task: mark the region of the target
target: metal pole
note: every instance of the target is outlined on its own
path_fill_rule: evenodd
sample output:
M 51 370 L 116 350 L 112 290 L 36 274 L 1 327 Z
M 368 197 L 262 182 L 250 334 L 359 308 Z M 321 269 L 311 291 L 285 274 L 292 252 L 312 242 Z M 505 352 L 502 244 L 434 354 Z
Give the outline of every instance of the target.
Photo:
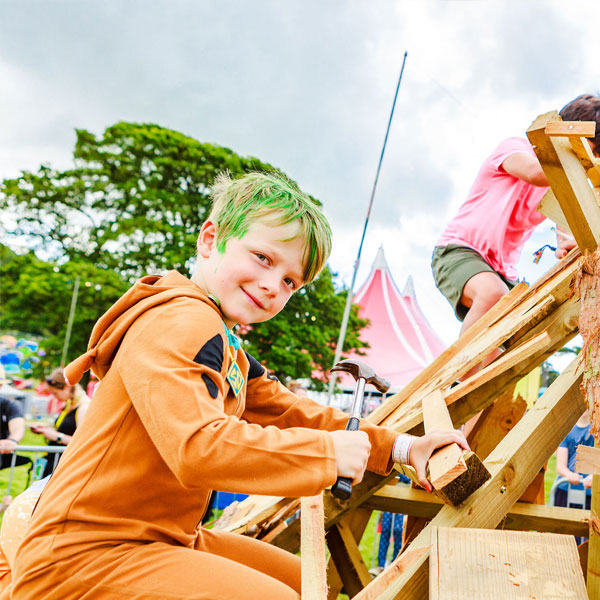
M 61 361 L 61 366 L 64 367 L 66 363 L 67 352 L 70 341 L 71 334 L 75 311 L 77 302 L 80 279 L 78 275 L 75 280 L 74 288 L 72 298 L 68 320 L 67 328 L 62 352 Z
M 339 335 L 337 342 L 333 366 L 339 361 L 342 354 L 353 297 L 353 292 L 360 263 L 361 254 L 375 194 L 384 155 L 394 112 L 399 89 L 405 66 L 407 56 L 407 52 L 405 52 L 392 106 L 381 153 L 371 194 L 361 239 L 355 263 L 351 284 L 348 290 L 347 298 Z M 330 403 L 337 378 L 337 374 L 330 377 L 328 392 L 328 403 Z

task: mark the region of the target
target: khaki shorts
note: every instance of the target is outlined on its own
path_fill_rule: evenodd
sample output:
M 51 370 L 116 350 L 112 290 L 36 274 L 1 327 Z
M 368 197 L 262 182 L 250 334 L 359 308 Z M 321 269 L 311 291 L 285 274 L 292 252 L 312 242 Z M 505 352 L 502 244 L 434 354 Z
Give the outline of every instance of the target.
M 469 309 L 460 303 L 464 287 L 469 279 L 480 272 L 493 272 L 504 281 L 510 290 L 519 282 L 515 280 L 510 280 L 495 271 L 483 258 L 479 253 L 472 249 L 464 246 L 450 244 L 446 246 L 436 246 L 433 253 L 431 265 L 436 285 L 440 291 L 447 299 L 453 308 L 458 319 L 463 321 Z

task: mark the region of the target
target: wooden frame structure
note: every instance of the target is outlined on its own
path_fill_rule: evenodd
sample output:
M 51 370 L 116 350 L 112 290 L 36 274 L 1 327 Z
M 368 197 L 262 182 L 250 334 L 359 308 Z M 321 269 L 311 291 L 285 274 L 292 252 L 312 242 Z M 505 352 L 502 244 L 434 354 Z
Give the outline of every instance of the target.
M 579 331 L 580 299 L 572 289 L 587 254 L 595 251 L 600 242 L 600 161 L 593 157 L 584 135 L 590 136 L 590 129 L 563 123 L 555 111 L 536 118 L 527 133 L 552 188 L 542 202 L 542 211 L 571 232 L 579 245 L 532 286 L 518 285 L 399 393 L 389 398 L 368 419 L 403 433 L 423 434 L 422 401 L 434 392 L 443 397 L 455 428 L 485 408 L 477 428 L 480 438 L 499 442 L 481 454 L 491 478 L 457 507 L 442 503 L 438 498 L 419 489 L 406 489 L 388 485 L 395 476 L 382 477 L 369 472 L 348 501 L 340 502 L 326 490 L 313 507 L 295 521 L 285 523 L 280 516 L 292 514 L 298 500 L 278 498 L 260 500 L 251 496 L 230 517 L 226 529 L 254 535 L 295 553 L 300 547 L 300 526 L 303 538 L 303 569 L 318 574 L 319 582 L 306 588 L 303 597 L 313 600 L 336 599 L 343 586 L 350 597 L 360 600 L 405 598 L 411 600 L 429 597 L 428 572 L 433 528 L 520 529 L 589 536 L 588 597 L 600 599 L 600 476 L 594 476 L 592 512 L 522 503 L 518 500 L 586 408 L 580 388 L 583 376 L 590 374 L 579 355 L 527 412 L 501 400 L 511 398 L 514 384 L 573 338 Z M 386 509 L 431 520 L 379 576 L 372 580 L 357 548 L 372 510 Z M 450 386 L 500 345 L 506 350 L 494 362 L 454 387 Z M 330 556 L 327 572 L 328 596 L 324 590 L 325 568 L 314 566 L 316 561 L 324 562 L 324 528 Z M 517 422 L 512 428 L 503 426 L 506 415 Z M 307 539 L 319 548 L 306 549 Z

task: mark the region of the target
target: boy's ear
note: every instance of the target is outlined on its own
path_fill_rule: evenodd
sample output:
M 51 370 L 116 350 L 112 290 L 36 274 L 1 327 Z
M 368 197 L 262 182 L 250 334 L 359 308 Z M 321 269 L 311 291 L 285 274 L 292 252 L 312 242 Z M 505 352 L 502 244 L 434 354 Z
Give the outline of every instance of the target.
M 199 255 L 205 258 L 209 257 L 212 251 L 216 247 L 217 239 L 217 232 L 215 224 L 209 220 L 202 225 L 197 241 L 197 250 Z

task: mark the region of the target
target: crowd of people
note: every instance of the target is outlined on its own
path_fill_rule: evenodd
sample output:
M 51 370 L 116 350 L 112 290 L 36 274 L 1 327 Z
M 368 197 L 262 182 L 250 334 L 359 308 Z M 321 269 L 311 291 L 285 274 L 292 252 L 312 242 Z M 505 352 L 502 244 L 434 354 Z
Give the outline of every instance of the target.
M 219 175 L 212 190 L 213 209 L 197 235 L 195 270 L 189 279 L 175 271 L 141 279 L 96 322 L 87 353 L 47 377 L 46 384 L 62 409 L 52 426 L 32 426 L 50 444 L 70 447 L 56 468 L 50 459 L 45 474 L 55 473 L 22 496 L 7 513 L 0 537 L 2 598 L 126 598 L 299 599 L 300 569 L 298 557 L 258 540 L 199 527 L 213 490 L 292 497 L 317 494 L 343 476 L 359 484 L 366 469 L 387 475 L 396 463 L 413 465 L 422 486 L 431 491 L 425 469 L 434 449 L 452 442 L 469 449 L 463 431 L 439 431 L 419 437 L 401 435 L 362 419 L 360 431 L 344 431 L 348 415 L 310 400 L 300 385 L 288 390 L 254 357 L 245 351 L 233 328 L 274 318 L 295 292 L 318 276 L 331 251 L 331 229 L 319 206 L 291 182 L 274 174 L 250 173 L 236 180 Z M 432 266 L 436 284 L 451 304 L 465 331 L 517 283 L 516 263 L 526 240 L 544 217 L 536 209 L 549 184 L 527 139 L 511 138 L 500 143 L 483 164 L 465 203 L 445 230 L 433 253 Z M 557 451 L 557 470 L 573 485 L 589 486 L 590 479 L 573 472 L 572 447 L 589 441 L 589 427 L 581 420 Z M 2 466 L 24 435 L 23 414 L 9 408 L 2 415 Z M 595 120 L 600 131 L 600 98 L 584 94 L 560 111 L 564 120 Z M 90 368 L 100 381 L 92 403 L 78 382 Z M 556 255 L 561 258 L 575 243 L 568 235 L 558 235 Z M 600 133 L 589 142 L 596 155 L 600 148 Z M 394 529 L 394 552 L 398 551 L 401 528 Z M 18 509 L 22 527 L 12 526 Z

